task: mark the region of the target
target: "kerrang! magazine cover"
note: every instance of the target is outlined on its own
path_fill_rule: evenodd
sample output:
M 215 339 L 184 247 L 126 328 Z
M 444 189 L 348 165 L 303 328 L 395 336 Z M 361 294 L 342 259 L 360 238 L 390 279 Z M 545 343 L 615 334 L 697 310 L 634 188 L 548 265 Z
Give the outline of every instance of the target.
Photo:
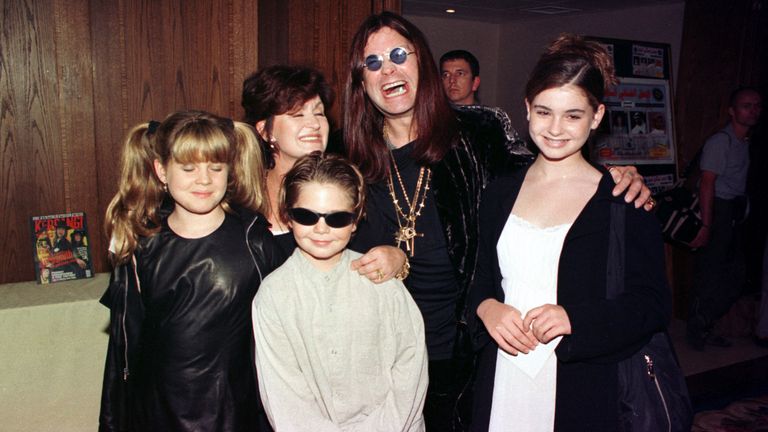
M 36 279 L 39 284 L 47 284 L 76 279 L 89 278 L 93 276 L 89 236 L 87 230 L 86 217 L 83 212 L 71 213 L 31 217 L 31 226 L 34 244 L 34 259 Z

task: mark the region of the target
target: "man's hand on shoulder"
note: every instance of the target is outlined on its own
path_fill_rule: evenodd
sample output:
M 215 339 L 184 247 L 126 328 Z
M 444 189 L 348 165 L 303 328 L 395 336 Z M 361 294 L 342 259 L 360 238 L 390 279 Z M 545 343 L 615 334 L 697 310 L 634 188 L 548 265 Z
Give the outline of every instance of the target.
M 609 171 L 616 185 L 611 193 L 616 197 L 624 193 L 624 198 L 627 203 L 634 202 L 634 206 L 638 208 L 642 206 L 647 211 L 652 210 L 655 205 L 655 201 L 651 197 L 651 192 L 644 182 L 643 176 L 638 173 L 636 167 L 632 166 L 610 166 Z

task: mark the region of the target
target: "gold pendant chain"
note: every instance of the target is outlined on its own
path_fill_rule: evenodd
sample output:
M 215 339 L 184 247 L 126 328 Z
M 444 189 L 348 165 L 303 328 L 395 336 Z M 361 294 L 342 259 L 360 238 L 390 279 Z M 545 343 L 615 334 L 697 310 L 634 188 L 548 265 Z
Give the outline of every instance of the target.
M 407 215 L 400 205 L 395 190 L 394 181 L 391 170 L 388 174 L 388 184 L 389 192 L 395 208 L 399 229 L 394 234 L 398 248 L 401 244 L 405 242 L 406 250 L 413 258 L 415 251 L 415 238 L 424 236 L 425 234 L 416 232 L 416 221 L 424 207 L 431 178 L 431 169 L 425 167 L 421 167 L 412 199 L 409 199 L 406 189 L 395 160 L 390 149 L 390 155 L 393 167 L 401 190 L 408 207 Z M 388 132 L 386 124 L 383 129 L 384 138 L 389 146 Z

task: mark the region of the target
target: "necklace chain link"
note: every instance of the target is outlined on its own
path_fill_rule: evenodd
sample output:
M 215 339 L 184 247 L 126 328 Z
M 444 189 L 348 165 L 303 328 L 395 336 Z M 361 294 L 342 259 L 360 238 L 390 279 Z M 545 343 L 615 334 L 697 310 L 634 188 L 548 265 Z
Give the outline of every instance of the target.
M 431 178 L 431 169 L 426 167 L 421 167 L 412 199 L 409 199 L 407 192 L 396 162 L 392 153 L 388 133 L 388 129 L 385 123 L 382 131 L 384 139 L 390 149 L 390 156 L 393 168 L 388 174 L 388 185 L 389 193 L 395 208 L 399 229 L 393 234 L 398 247 L 405 242 L 406 251 L 413 257 L 415 252 L 415 237 L 424 237 L 424 234 L 416 231 L 416 222 L 424 207 Z M 408 214 L 404 211 L 400 204 L 396 194 L 392 173 L 393 169 L 404 198 L 408 207 Z

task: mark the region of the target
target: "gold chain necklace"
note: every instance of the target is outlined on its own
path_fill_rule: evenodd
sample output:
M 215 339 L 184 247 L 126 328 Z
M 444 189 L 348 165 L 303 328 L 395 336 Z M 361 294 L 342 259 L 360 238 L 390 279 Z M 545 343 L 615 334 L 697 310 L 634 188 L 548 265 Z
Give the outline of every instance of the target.
M 428 190 L 431 177 L 431 169 L 425 167 L 421 167 L 412 199 L 409 199 L 405 186 L 398 169 L 397 164 L 390 149 L 390 155 L 394 171 L 406 202 L 408 206 L 408 214 L 403 210 L 396 195 L 392 171 L 391 169 L 388 174 L 388 184 L 389 192 L 395 208 L 399 228 L 394 234 L 398 248 L 401 244 L 405 242 L 406 250 L 413 258 L 415 251 L 415 238 L 424 236 L 425 234 L 416 232 L 416 220 L 421 215 L 421 211 L 425 205 Z M 384 125 L 383 132 L 384 138 L 390 148 L 386 125 Z M 422 197 L 419 203 L 419 196 Z M 425 177 L 426 172 L 426 181 L 424 181 Z

